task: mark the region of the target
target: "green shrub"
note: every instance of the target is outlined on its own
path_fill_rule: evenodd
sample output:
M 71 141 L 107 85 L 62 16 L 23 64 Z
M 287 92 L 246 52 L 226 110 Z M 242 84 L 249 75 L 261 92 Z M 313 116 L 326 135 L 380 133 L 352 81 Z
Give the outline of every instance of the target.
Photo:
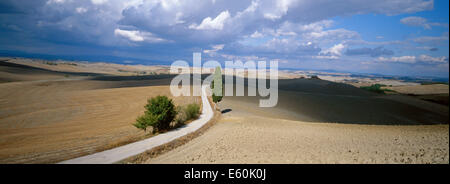
M 382 86 L 378 84 L 374 84 L 370 86 L 362 86 L 359 88 L 363 89 L 377 93 L 384 93 L 384 91 L 380 89 L 381 87 Z
M 378 84 L 374 84 L 370 86 L 362 86 L 359 88 L 363 89 L 377 93 L 384 94 L 385 92 L 386 91 L 395 92 L 394 90 L 386 89 L 381 89 L 381 87 L 385 87 L 387 85 Z
M 176 118 L 176 124 L 175 126 L 177 127 L 183 125 L 187 120 L 187 114 L 184 108 L 185 107 L 178 106 L 177 109 L 177 113 L 178 111 Z
M 194 119 L 198 118 L 198 117 L 200 113 L 200 106 L 198 104 L 194 103 L 193 103 L 191 104 L 190 104 L 185 108 L 187 120 Z
M 151 126 L 152 128 L 157 122 L 155 116 L 154 116 L 150 114 L 143 114 L 145 115 L 140 116 L 136 119 L 136 123 L 133 125 L 136 127 L 145 131 L 146 131 L 147 127 Z
M 221 101 L 223 97 L 224 96 L 217 96 L 214 94 L 212 94 L 212 98 L 214 103 L 217 103 Z
M 51 62 L 45 62 L 45 64 L 50 65 L 57 65 L 57 63 Z
M 320 81 L 320 79 L 317 75 L 313 75 L 312 74 L 311 79 L 319 79 Z
M 198 118 L 200 114 L 200 107 L 198 104 L 194 103 L 186 106 L 180 107 L 178 107 L 178 114 L 176 120 L 177 126 L 184 124 L 186 121 Z
M 145 131 L 148 126 L 152 126 L 154 131 L 168 130 L 170 128 L 170 124 L 176 116 L 176 112 L 175 107 L 171 99 L 165 96 L 159 96 L 149 99 L 147 105 L 144 106 L 146 110 L 144 115 L 137 118 L 135 126 Z

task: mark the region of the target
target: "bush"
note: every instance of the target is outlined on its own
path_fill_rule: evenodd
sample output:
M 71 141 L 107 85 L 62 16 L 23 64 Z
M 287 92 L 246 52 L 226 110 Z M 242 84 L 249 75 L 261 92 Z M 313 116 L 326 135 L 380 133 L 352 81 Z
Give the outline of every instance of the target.
M 145 114 L 143 115 L 138 117 L 134 126 L 145 131 L 146 131 L 147 127 L 151 126 L 153 127 L 157 122 L 155 116 L 149 114 Z
M 194 103 L 193 104 L 189 104 L 186 108 L 186 112 L 187 118 L 188 120 L 193 119 L 199 118 L 198 117 L 200 113 L 200 106 L 198 104 Z
M 377 93 L 384 93 L 383 89 L 382 91 L 381 89 L 381 85 L 378 84 L 374 84 L 370 86 L 362 86 L 359 88 L 363 89 Z
M 198 104 L 194 103 L 192 104 L 190 104 L 185 107 L 178 107 L 178 113 L 176 121 L 177 125 L 176 126 L 182 125 L 183 124 L 187 121 L 189 120 L 198 118 L 200 113 L 200 107 Z
M 51 62 L 45 62 L 45 64 L 50 65 L 57 65 L 57 63 Z
M 175 107 L 171 99 L 165 96 L 158 96 L 148 100 L 148 104 L 144 106 L 146 110 L 144 115 L 137 118 L 137 122 L 133 125 L 136 127 L 144 130 L 145 131 L 148 126 L 152 126 L 154 131 L 168 130 L 170 128 L 170 124 L 176 116 L 176 112 Z
M 359 88 L 363 89 L 377 93 L 384 94 L 385 94 L 385 91 L 395 92 L 395 91 L 388 89 L 381 89 L 381 87 L 385 87 L 387 85 L 378 84 L 374 84 L 370 86 L 362 86 Z
M 320 80 L 320 79 L 317 75 L 313 75 L 312 74 L 311 79 L 316 79 Z
M 179 106 L 178 105 L 177 110 L 178 113 L 176 119 L 176 123 L 175 127 L 177 127 L 183 125 L 187 120 L 187 114 L 184 108 Z
M 222 101 L 223 97 L 224 96 L 217 96 L 213 94 L 212 96 L 213 102 L 217 103 L 216 104 L 221 101 Z

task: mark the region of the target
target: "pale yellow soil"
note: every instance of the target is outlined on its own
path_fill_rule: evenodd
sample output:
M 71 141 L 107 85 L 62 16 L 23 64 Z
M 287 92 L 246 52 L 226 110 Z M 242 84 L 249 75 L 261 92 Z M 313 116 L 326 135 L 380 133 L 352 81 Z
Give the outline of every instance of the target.
M 100 82 L 78 81 L 61 81 L 59 82 L 25 82 L 0 84 L 0 163 L 49 163 L 66 159 L 83 154 L 92 153 L 105 146 L 122 141 L 128 138 L 132 139 L 144 135 L 143 131 L 139 130 L 132 125 L 137 117 L 143 113 L 147 98 L 159 95 L 171 95 L 168 86 L 137 87 L 101 89 L 81 89 L 87 87 L 101 86 Z M 193 97 L 179 97 L 174 99 L 177 104 L 184 104 L 195 101 Z
M 309 108 L 313 109 L 308 115 L 325 108 L 318 108 L 316 103 L 300 103 L 307 97 L 299 93 L 295 96 L 291 95 L 290 101 L 281 99 L 279 105 L 289 103 L 299 103 L 300 109 L 288 108 L 260 108 L 249 98 L 236 98 L 225 97 L 219 105 L 221 109 L 226 111 L 219 122 L 203 135 L 178 148 L 152 159 L 149 159 L 143 163 L 353 163 L 449 163 L 449 124 L 423 125 L 400 120 L 413 116 L 413 114 L 405 114 L 400 111 L 391 111 L 398 119 L 398 124 L 394 125 L 379 124 L 373 121 L 353 124 L 341 119 L 332 123 L 295 115 L 304 112 Z M 448 106 L 441 105 L 419 100 L 406 96 L 392 96 L 387 95 L 374 97 L 386 99 L 386 104 L 399 105 L 409 105 L 408 109 L 421 108 L 417 113 L 424 113 L 419 116 L 431 117 L 440 114 L 448 114 Z M 383 107 L 377 108 L 372 107 L 370 113 L 384 114 Z M 341 105 L 336 103 L 329 103 L 337 109 L 352 107 L 348 105 Z M 437 114 L 426 114 L 423 109 L 432 112 Z M 360 109 L 357 113 L 361 114 L 365 109 Z M 371 97 L 366 97 L 361 99 L 370 100 Z M 280 91 L 281 95 L 290 95 Z M 398 109 L 406 109 L 401 106 L 397 106 Z M 331 114 L 332 108 L 328 108 Z M 349 116 L 345 118 L 353 118 Z
M 386 89 L 390 89 L 395 91 L 399 93 L 406 94 L 422 95 L 439 94 L 449 94 L 449 86 L 446 84 L 432 84 L 428 85 L 413 85 L 401 86 L 385 87 Z
M 203 135 L 182 146 L 156 158 L 148 160 L 144 163 L 445 163 L 449 164 L 449 125 L 392 126 L 380 125 L 361 125 L 326 123 L 310 123 L 250 115 L 234 115 L 228 114 L 224 115 L 222 120 Z
M 169 73 L 169 67 L 165 66 L 157 66 L 135 65 L 126 65 L 109 63 L 101 62 L 84 62 L 76 61 L 78 62 L 68 61 L 50 61 L 34 59 L 18 58 L 0 58 L 0 60 L 6 60 L 11 63 L 19 64 L 33 67 L 42 68 L 47 70 L 63 72 L 94 73 L 130 76 L 128 75 L 159 74 L 163 73 L 165 74 Z
M 169 79 L 155 79 L 139 81 L 124 81 L 92 80 L 88 77 L 78 76 L 66 77 L 62 74 L 49 71 L 41 71 L 24 67 L 12 67 L 2 66 L 1 69 L 10 75 L 15 75 L 14 79 L 22 79 L 22 81 L 0 83 L 0 163 L 53 163 L 87 154 L 91 154 L 103 149 L 110 148 L 131 141 L 135 141 L 146 137 L 145 133 L 132 125 L 137 117 L 143 113 L 147 99 L 159 95 L 165 95 L 171 97 L 170 89 L 167 85 Z M 200 97 L 175 97 L 174 102 L 178 105 L 185 105 L 189 103 L 200 103 Z

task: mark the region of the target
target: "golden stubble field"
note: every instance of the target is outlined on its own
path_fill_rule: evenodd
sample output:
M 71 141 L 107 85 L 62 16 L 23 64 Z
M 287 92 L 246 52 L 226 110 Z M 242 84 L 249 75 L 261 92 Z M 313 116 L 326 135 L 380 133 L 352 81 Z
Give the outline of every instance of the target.
M 449 124 L 427 125 L 380 125 L 358 124 L 346 124 L 326 122 L 312 122 L 288 120 L 264 111 L 253 111 L 254 105 L 249 103 L 244 103 L 228 98 L 222 102 L 221 109 L 234 109 L 222 115 L 221 119 L 203 135 L 158 157 L 148 159 L 143 163 L 154 164 L 228 164 L 232 163 L 237 164 L 280 164 L 391 164 L 395 163 L 400 164 L 449 164 Z
M 171 97 L 169 88 L 166 84 L 168 79 L 160 79 L 139 81 L 137 86 L 135 81 L 121 81 L 91 80 L 87 77 L 73 76 L 68 78 L 58 73 L 37 71 L 33 69 L 18 68 L 22 71 L 13 73 L 17 76 L 22 76 L 23 81 L 0 83 L 0 163 L 52 163 L 92 153 L 132 141 L 138 140 L 149 136 L 132 125 L 138 115 L 143 113 L 147 99 L 159 95 L 166 95 Z M 174 102 L 178 105 L 184 105 L 190 103 L 200 103 L 199 97 L 175 97 Z M 12 73 L 14 67 L 1 66 L 1 71 Z M 50 77 L 46 80 L 43 74 Z M 37 80 L 32 80 L 34 75 Z

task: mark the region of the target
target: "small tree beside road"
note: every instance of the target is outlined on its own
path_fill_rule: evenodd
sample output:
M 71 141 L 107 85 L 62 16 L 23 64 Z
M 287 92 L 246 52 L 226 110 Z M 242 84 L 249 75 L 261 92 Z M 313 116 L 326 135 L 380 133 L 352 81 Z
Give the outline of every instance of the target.
M 148 100 L 148 104 L 144 106 L 146 110 L 143 116 L 138 117 L 134 126 L 145 131 L 149 126 L 153 127 L 153 132 L 167 130 L 170 128 L 170 124 L 175 117 L 177 113 L 175 109 L 175 105 L 173 104 L 172 100 L 165 96 L 158 96 Z
M 213 77 L 213 80 L 211 84 L 211 88 L 213 92 L 212 97 L 213 101 L 215 104 L 215 110 L 216 108 L 216 104 L 220 102 L 222 100 L 223 96 L 223 84 L 222 79 L 221 68 L 220 67 L 216 67 L 215 70 Z

